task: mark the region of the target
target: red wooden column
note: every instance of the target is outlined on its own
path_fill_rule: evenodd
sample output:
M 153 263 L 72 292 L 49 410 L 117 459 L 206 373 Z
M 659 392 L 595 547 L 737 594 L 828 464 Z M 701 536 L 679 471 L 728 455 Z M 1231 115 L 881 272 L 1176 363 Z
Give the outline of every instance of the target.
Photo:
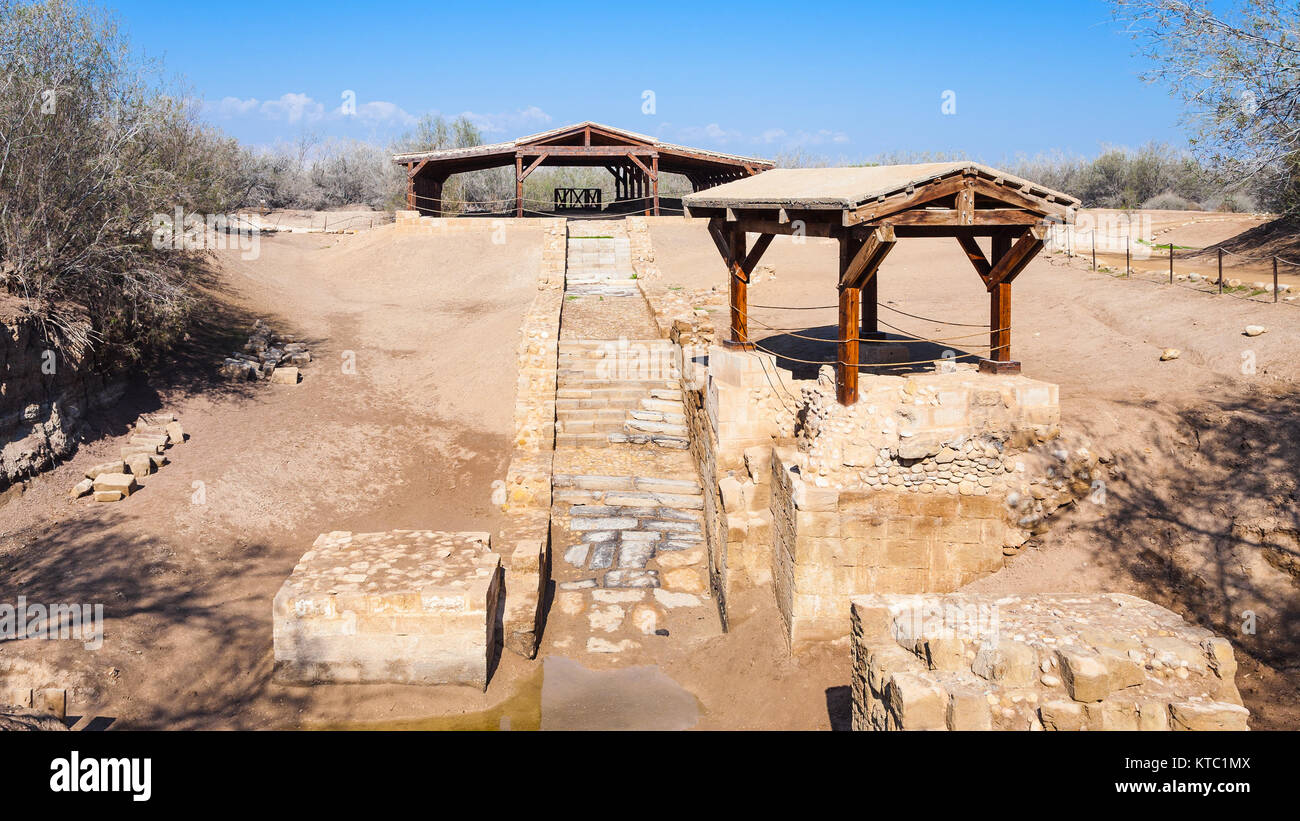
M 753 345 L 748 338 L 747 304 L 747 289 L 749 277 L 744 268 L 744 263 L 747 253 L 747 233 L 738 225 L 730 225 L 727 230 L 727 260 L 730 272 L 731 333 L 726 347 L 752 349 Z
M 516 217 L 523 218 L 523 197 L 522 199 L 524 174 L 523 173 L 522 156 L 517 155 L 515 160 L 516 180 Z
M 879 269 L 867 281 L 861 289 L 861 305 L 862 319 L 860 336 L 864 339 L 884 339 L 886 335 L 879 330 L 878 317 L 878 284 Z
M 989 359 L 994 363 L 1009 363 L 1006 365 L 994 365 L 984 369 L 999 372 L 1013 367 L 1011 355 L 1011 282 L 1005 281 L 993 286 L 990 291 L 990 350 Z M 1004 233 L 992 236 L 991 252 L 989 263 L 995 268 L 1011 248 L 1011 235 Z
M 841 405 L 854 405 L 858 398 L 859 343 L 857 336 L 859 328 L 862 289 L 854 287 L 841 287 L 839 293 L 838 343 L 837 348 L 838 357 L 837 370 L 837 398 Z
M 659 188 L 658 184 L 659 168 L 659 161 L 656 154 L 652 159 L 652 174 L 653 196 L 653 216 L 660 216 Z
M 844 276 L 863 244 L 861 240 L 852 236 L 844 236 L 839 239 L 839 271 L 841 283 L 839 287 L 836 380 L 838 401 L 845 406 L 855 404 L 858 398 L 858 371 L 860 360 L 860 349 L 858 339 L 862 317 L 862 288 L 844 284 Z

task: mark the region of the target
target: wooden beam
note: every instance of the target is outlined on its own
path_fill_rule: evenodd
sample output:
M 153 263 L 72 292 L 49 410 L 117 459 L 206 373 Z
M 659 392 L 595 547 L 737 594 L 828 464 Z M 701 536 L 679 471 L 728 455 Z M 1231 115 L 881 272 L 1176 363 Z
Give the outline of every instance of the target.
M 999 282 L 990 291 L 990 359 L 996 362 L 1011 362 L 1011 282 Z
M 527 178 L 548 156 L 544 154 L 539 156 L 525 169 L 520 172 L 519 168 L 521 164 L 517 165 L 517 173 L 521 174 L 519 181 L 521 182 Z
M 976 271 L 987 287 L 991 264 L 985 256 L 974 237 L 958 235 L 956 238 L 973 265 Z
M 897 212 L 908 210 L 924 203 L 956 195 L 965 185 L 965 180 L 960 174 L 936 180 L 922 186 L 908 189 L 893 195 L 866 202 L 844 212 L 848 224 L 856 224 L 866 222 L 874 222 Z
M 990 292 L 998 285 L 1010 283 L 1028 264 L 1042 248 L 1047 229 L 1035 225 L 1023 233 L 1009 249 L 992 263 L 992 267 L 986 281 L 987 287 Z M 1007 235 L 997 235 L 995 242 L 1005 242 L 1002 238 Z
M 849 287 L 860 288 L 865 280 L 872 276 L 896 243 L 896 237 L 892 225 L 886 224 L 875 228 L 860 239 L 841 238 L 841 246 L 842 252 L 846 243 L 851 243 L 853 247 L 846 264 L 841 265 L 840 287 Z
M 769 234 L 760 234 L 754 246 L 746 256 L 742 264 L 742 268 L 746 276 L 747 280 L 756 267 L 763 254 L 773 241 L 775 235 Z
M 1042 221 L 1040 216 L 1022 209 L 975 209 L 964 215 L 957 209 L 919 207 L 914 209 L 892 214 L 888 218 L 891 223 L 897 226 L 1022 226 L 1026 228 Z

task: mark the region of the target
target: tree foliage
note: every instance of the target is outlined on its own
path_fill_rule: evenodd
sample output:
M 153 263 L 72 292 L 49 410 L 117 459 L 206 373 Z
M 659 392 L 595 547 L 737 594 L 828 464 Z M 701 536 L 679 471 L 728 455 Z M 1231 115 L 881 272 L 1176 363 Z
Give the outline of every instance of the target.
M 1300 5 L 1282 0 L 1245 0 L 1221 13 L 1204 0 L 1113 0 L 1118 18 L 1124 21 L 1144 54 L 1154 64 L 1146 78 L 1166 84 L 1185 104 L 1187 121 L 1194 130 L 1193 149 L 1206 165 L 1215 169 L 1233 189 L 1257 194 L 1269 208 L 1293 213 L 1300 209 Z

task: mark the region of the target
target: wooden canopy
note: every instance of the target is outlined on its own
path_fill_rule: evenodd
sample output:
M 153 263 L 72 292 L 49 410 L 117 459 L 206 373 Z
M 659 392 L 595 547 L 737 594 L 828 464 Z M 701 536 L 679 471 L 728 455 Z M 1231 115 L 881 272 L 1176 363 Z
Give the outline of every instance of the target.
M 776 234 L 833 237 L 840 242 L 837 392 L 840 403 L 851 404 L 857 400 L 860 339 L 883 339 L 877 327 L 877 270 L 898 240 L 909 237 L 953 237 L 959 242 L 990 295 L 990 356 L 979 363 L 982 370 L 1018 373 L 1019 363 L 1011 359 L 1011 284 L 1041 249 L 1047 222 L 1072 223 L 1079 200 L 976 162 L 948 162 L 904 165 L 842 168 L 780 169 L 686 196 L 683 201 L 690 216 L 709 218 L 709 229 L 730 272 L 731 318 L 730 345 L 748 348 L 747 287 L 751 273 Z M 986 255 L 976 238 L 990 237 L 990 252 Z M 748 233 L 760 235 L 753 248 L 747 248 Z
M 524 216 L 523 182 L 540 165 L 605 167 L 616 179 L 616 202 L 630 203 L 648 215 L 658 215 L 660 207 L 658 182 L 660 172 L 682 174 L 697 192 L 723 183 L 747 177 L 773 167 L 769 161 L 665 143 L 653 137 L 588 121 L 501 143 L 461 148 L 394 155 L 393 161 L 406 167 L 408 175 L 407 206 L 426 215 L 442 215 L 442 188 L 450 174 L 514 165 L 516 182 L 514 208 L 517 216 Z

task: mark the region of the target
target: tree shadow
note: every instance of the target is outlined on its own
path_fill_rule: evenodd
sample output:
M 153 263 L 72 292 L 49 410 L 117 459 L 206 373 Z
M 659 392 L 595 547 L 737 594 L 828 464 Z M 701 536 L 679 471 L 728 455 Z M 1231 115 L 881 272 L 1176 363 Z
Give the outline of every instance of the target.
M 1116 454 L 1120 480 L 1107 489 L 1105 515 L 1085 525 L 1096 546 L 1099 563 L 1125 571 L 1148 590 L 1150 597 L 1209 628 L 1273 667 L 1300 669 L 1300 512 L 1300 396 L 1289 392 L 1256 390 L 1237 396 L 1206 397 L 1195 407 L 1170 408 L 1129 403 L 1136 415 L 1158 414 L 1168 432 L 1148 450 Z
M 108 686 L 112 701 L 131 700 L 138 713 L 129 721 L 129 728 L 185 729 L 258 726 L 257 718 L 249 714 L 247 705 L 267 695 L 272 673 L 271 596 L 289 570 L 255 558 L 269 553 L 267 545 L 252 544 L 246 554 L 203 563 L 197 573 L 194 562 L 177 557 L 177 546 L 153 537 L 129 533 L 97 519 L 66 521 L 35 531 L 10 534 L 23 548 L 3 557 L 0 578 L 0 602 L 14 603 L 22 595 L 28 603 L 103 604 L 104 647 L 88 649 L 78 640 L 0 639 L 8 658 L 34 658 L 73 675 L 86 674 L 98 690 L 96 677 L 111 662 L 134 667 L 150 657 L 132 654 L 131 647 L 152 643 L 190 643 L 221 648 L 190 668 L 143 671 L 146 676 L 166 675 L 177 698 L 141 705 L 123 678 Z M 307 702 L 278 687 L 274 693 L 277 711 L 293 716 Z M 98 716 L 90 722 L 98 727 L 104 722 Z

